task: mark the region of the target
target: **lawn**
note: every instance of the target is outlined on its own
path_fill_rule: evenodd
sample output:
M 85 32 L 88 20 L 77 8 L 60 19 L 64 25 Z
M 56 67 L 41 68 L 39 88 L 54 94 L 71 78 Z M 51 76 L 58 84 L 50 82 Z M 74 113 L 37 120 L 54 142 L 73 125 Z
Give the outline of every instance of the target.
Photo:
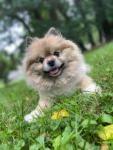
M 91 51 L 85 54 L 86 61 L 91 65 L 92 70 L 90 74 L 94 79 L 102 88 L 102 95 L 95 94 L 91 95 L 87 95 L 83 94 L 79 91 L 70 97 L 58 97 L 59 103 L 55 104 L 52 109 L 46 110 L 45 115 L 39 118 L 34 122 L 30 124 L 25 123 L 23 119 L 25 114 L 29 113 L 36 106 L 38 99 L 38 94 L 28 87 L 26 85 L 24 81 L 19 82 L 8 85 L 5 87 L 1 86 L 0 91 L 0 150 L 29 150 L 27 149 L 34 150 L 98 150 L 100 149 L 109 147 L 109 149 L 113 150 L 113 134 L 111 139 L 103 140 L 97 136 L 102 127 L 108 125 L 113 124 L 113 43 L 109 43 L 104 46 L 100 48 Z M 55 120 L 51 118 L 54 112 L 58 112 L 63 109 L 68 112 L 69 116 L 55 119 Z

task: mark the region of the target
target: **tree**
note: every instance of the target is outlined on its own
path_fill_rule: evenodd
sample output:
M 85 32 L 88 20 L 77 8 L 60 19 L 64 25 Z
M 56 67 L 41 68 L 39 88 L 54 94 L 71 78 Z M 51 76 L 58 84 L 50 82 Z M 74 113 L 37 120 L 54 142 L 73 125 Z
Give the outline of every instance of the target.
M 93 38 L 91 29 L 89 21 L 87 19 L 86 14 L 87 14 L 85 10 L 86 10 L 85 6 L 84 8 L 81 0 L 74 0 L 75 5 L 76 5 L 80 15 L 81 15 L 81 23 L 82 21 L 84 25 L 84 29 L 88 37 L 89 41 L 93 47 L 94 45 L 95 47 L 95 43 Z
M 113 1 L 111 0 L 110 0 L 107 2 L 104 0 L 97 0 L 93 1 L 93 6 L 95 14 L 95 23 L 97 28 L 99 32 L 99 38 L 101 43 L 102 41 L 102 36 L 104 36 L 105 40 L 108 41 L 112 39 L 113 37 L 113 16 L 112 18 L 113 14 L 112 12 L 113 6 Z

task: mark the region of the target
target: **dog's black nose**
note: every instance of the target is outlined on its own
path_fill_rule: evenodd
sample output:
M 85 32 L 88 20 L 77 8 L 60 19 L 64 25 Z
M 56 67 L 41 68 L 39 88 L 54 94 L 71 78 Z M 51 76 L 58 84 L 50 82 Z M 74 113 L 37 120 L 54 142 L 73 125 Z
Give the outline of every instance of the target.
M 49 62 L 48 60 L 48 65 L 52 67 L 55 66 L 55 61 L 54 60 L 50 60 Z

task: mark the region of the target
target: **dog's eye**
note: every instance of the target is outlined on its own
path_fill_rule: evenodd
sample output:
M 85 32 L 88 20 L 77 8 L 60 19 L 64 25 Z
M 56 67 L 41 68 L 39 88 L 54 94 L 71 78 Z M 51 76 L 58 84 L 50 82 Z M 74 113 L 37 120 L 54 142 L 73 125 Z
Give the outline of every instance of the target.
M 59 56 L 60 54 L 60 52 L 59 51 L 55 51 L 54 54 L 55 56 Z
M 40 63 L 43 63 L 44 59 L 43 57 L 40 57 L 39 60 Z
M 38 63 L 43 63 L 44 59 L 43 57 L 40 57 L 36 59 L 35 62 Z

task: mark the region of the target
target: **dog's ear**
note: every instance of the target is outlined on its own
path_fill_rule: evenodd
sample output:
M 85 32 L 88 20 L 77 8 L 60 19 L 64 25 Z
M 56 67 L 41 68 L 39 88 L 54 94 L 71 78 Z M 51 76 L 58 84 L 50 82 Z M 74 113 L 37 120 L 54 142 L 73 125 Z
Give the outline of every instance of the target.
M 36 37 L 26 37 L 25 44 L 26 49 L 28 46 L 29 48 L 29 46 L 34 40 L 38 40 L 38 38 Z
M 58 36 L 62 37 L 62 36 L 61 32 L 53 27 L 51 27 L 45 35 L 47 37 L 51 35 Z

